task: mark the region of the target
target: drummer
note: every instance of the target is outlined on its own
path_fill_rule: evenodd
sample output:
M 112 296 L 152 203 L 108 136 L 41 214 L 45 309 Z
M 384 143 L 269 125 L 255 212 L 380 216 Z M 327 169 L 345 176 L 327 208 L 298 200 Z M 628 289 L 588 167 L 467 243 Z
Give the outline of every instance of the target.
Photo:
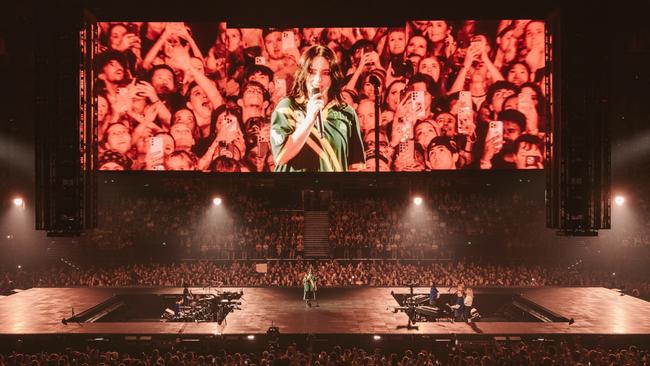
M 186 284 L 184 284 L 183 295 L 183 305 L 188 306 L 190 305 L 190 301 L 193 300 L 193 295 L 189 289 L 188 288 Z

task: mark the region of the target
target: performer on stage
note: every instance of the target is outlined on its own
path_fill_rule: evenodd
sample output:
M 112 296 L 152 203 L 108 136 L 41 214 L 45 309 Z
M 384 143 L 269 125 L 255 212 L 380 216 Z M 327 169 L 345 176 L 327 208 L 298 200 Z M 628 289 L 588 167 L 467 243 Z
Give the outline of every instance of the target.
M 303 278 L 303 286 L 304 290 L 303 299 L 305 302 L 307 307 L 311 307 L 311 301 L 315 299 L 315 294 L 317 290 L 316 276 L 312 274 L 311 267 Z
M 182 300 L 183 298 L 183 305 L 188 306 L 190 305 L 191 300 L 193 300 L 193 295 L 186 284 L 183 284 L 183 287 L 184 285 Z
M 459 321 L 463 321 L 464 319 L 465 310 L 464 299 L 464 294 L 462 291 L 458 290 L 456 294 L 457 295 L 454 306 L 453 304 L 452 307 L 453 311 L 454 309 L 454 320 Z
M 271 126 L 270 139 L 275 166 L 275 171 L 282 172 L 307 171 L 337 171 L 362 170 L 365 165 L 365 158 L 359 123 L 355 110 L 344 102 L 340 94 L 344 77 L 335 53 L 327 47 L 316 45 L 306 50 L 300 60 L 293 87 L 288 97 L 279 101 L 271 117 Z
M 433 283 L 430 290 L 429 299 L 429 305 L 433 307 L 437 307 L 438 305 L 437 303 L 440 296 L 439 290 L 437 288 L 435 283 Z
M 464 305 L 464 320 L 468 322 L 470 318 L 471 320 L 471 314 L 470 312 L 473 307 L 473 302 L 474 294 L 473 289 L 468 287 L 465 292 Z

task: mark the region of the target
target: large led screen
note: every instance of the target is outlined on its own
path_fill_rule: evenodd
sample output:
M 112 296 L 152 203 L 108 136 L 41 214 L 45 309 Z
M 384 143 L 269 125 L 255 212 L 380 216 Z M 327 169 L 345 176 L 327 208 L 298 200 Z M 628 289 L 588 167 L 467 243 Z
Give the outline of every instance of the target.
M 299 28 L 234 28 L 222 23 L 98 22 L 93 40 L 93 91 L 97 112 L 95 117 L 97 170 L 135 170 L 225 172 L 355 172 L 379 170 L 383 172 L 417 172 L 439 170 L 543 169 L 550 124 L 551 78 L 545 22 L 540 20 L 450 21 L 440 20 L 412 20 L 399 27 Z

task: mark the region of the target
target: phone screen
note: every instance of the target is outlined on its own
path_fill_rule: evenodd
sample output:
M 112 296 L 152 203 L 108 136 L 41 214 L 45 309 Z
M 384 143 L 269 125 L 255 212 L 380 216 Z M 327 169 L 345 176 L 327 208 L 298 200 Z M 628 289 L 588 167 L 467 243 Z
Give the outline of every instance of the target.
M 477 49 L 478 51 L 482 51 L 483 49 L 484 43 L 483 38 L 478 36 L 474 36 L 473 38 L 472 36 L 470 43 L 470 47 Z
M 258 143 L 267 142 L 269 142 L 269 137 L 267 134 L 265 137 L 262 131 L 264 130 L 261 130 L 257 137 L 257 139 Z
M 262 158 L 264 158 L 267 156 L 269 149 L 269 143 L 267 142 L 258 141 L 258 156 Z
M 471 131 L 471 127 L 470 127 L 473 123 L 473 110 L 469 107 L 462 107 L 458 109 L 458 133 L 464 135 L 469 135 Z
M 161 137 L 157 137 L 155 136 L 150 138 L 150 146 L 149 153 L 151 154 L 155 154 L 162 153 L 163 151 L 163 141 Z
M 401 122 L 397 124 L 396 129 L 397 136 L 399 136 L 400 140 L 400 142 L 405 142 L 408 140 L 413 139 L 413 125 L 409 118 L 404 118 Z
M 236 119 L 231 115 L 226 115 L 224 119 L 224 121 L 226 125 L 226 129 L 229 133 L 233 134 L 236 133 Z
M 415 113 L 415 117 L 418 118 L 423 118 L 425 115 L 424 99 L 424 95 L 423 91 L 413 91 L 411 95 L 411 98 L 412 108 Z
M 162 137 L 157 137 L 155 136 L 150 138 L 150 142 L 148 154 L 153 156 L 154 155 L 163 155 L 164 153 L 163 141 Z M 163 165 L 157 165 L 152 167 L 153 170 L 165 170 Z
M 294 48 L 295 46 L 294 37 L 294 33 L 291 31 L 285 31 L 283 32 L 282 33 L 282 51 L 285 52 Z
M 502 121 L 492 121 L 490 122 L 489 123 L 489 128 L 488 132 L 486 136 L 486 140 L 493 139 L 491 138 L 497 137 L 499 141 L 496 145 L 502 145 L 503 143 L 503 125 Z
M 286 81 L 285 79 L 276 79 L 275 82 L 276 92 L 278 96 L 282 97 L 286 96 L 287 92 Z
M 470 108 L 472 107 L 472 103 L 471 94 L 469 91 L 461 91 L 459 94 L 459 109 L 464 107 L 468 107 Z
M 408 157 L 413 158 L 414 156 L 414 141 L 412 140 L 408 140 L 406 141 L 400 142 L 398 146 L 399 155 Z
M 523 112 L 532 105 L 532 99 L 530 95 L 526 94 L 520 94 L 517 96 L 518 100 L 518 111 Z
M 526 158 L 525 163 L 526 167 L 537 166 L 540 160 L 540 157 L 535 155 L 531 155 L 533 156 L 526 156 Z

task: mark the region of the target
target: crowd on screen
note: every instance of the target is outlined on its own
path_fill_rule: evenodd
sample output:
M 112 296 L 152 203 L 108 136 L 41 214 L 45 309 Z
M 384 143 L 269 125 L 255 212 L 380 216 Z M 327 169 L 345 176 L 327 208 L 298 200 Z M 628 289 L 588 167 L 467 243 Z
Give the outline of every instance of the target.
M 7 354 L 0 354 L 0 366 L 105 365 L 146 366 L 150 365 L 197 366 L 215 365 L 222 366 L 260 366 L 309 365 L 328 366 L 343 365 L 412 366 L 449 365 L 453 366 L 472 365 L 488 366 L 497 365 L 577 365 L 581 366 L 594 365 L 647 365 L 650 358 L 648 351 L 645 346 L 630 345 L 614 347 L 604 345 L 590 346 L 582 344 L 578 337 L 567 341 L 563 340 L 543 342 L 535 341 L 489 342 L 479 347 L 466 343 L 445 342 L 443 346 L 433 348 L 424 346 L 419 350 L 397 350 L 393 352 L 376 348 L 372 350 L 347 346 L 334 346 L 321 351 L 317 350 L 313 352 L 300 348 L 294 344 L 284 347 L 273 348 L 260 352 L 230 352 L 223 350 L 208 352 L 200 352 L 188 351 L 181 348 L 134 353 L 100 350 L 95 348 L 77 349 L 68 348 L 59 352 L 24 353 L 15 351 Z
M 550 71 L 545 55 L 545 23 L 539 20 L 463 21 L 430 20 L 426 21 L 407 21 L 403 27 L 341 28 L 233 28 L 224 23 L 184 23 L 126 22 L 98 23 L 97 53 L 94 57 L 94 93 L 97 98 L 98 170 L 193 170 L 219 172 L 273 172 L 275 164 L 269 148 L 270 118 L 276 104 L 291 90 L 298 61 L 306 48 L 315 44 L 327 46 L 337 54 L 346 76 L 342 94 L 344 101 L 356 110 L 366 152 L 366 170 L 375 170 L 375 133 L 379 135 L 379 163 L 381 171 L 422 171 L 440 169 L 543 169 L 545 158 L 544 143 L 550 123 L 548 110 Z M 379 131 L 375 125 L 375 100 L 379 105 Z
M 245 287 L 250 286 L 301 287 L 304 274 L 312 267 L 320 287 L 388 286 L 392 287 L 412 284 L 427 287 L 434 283 L 442 287 L 451 287 L 462 283 L 467 286 L 599 286 L 622 289 L 633 295 L 647 297 L 650 293 L 650 283 L 641 276 L 629 271 L 616 273 L 597 267 L 590 268 L 585 265 L 569 268 L 565 265 L 521 264 L 512 263 L 502 264 L 462 261 L 425 262 L 375 261 L 347 261 L 326 260 L 318 262 L 300 261 L 269 261 L 266 269 L 260 269 L 255 261 L 228 261 L 224 262 L 206 261 L 183 262 L 167 264 L 135 264 L 92 266 L 57 265 L 38 269 L 23 268 L 6 271 L 0 282 L 4 291 L 16 288 L 84 286 L 120 287 L 129 286 L 148 286 Z

